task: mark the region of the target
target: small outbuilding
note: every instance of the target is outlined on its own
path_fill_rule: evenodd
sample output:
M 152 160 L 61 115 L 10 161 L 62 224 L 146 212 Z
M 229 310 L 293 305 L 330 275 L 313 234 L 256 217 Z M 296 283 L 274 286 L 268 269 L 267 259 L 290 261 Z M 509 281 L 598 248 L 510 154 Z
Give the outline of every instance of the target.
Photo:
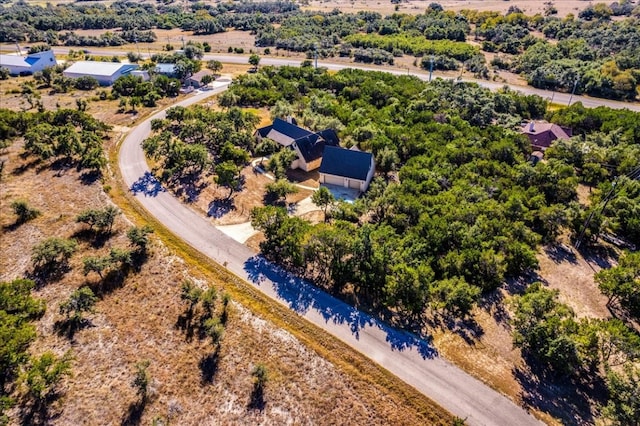
M 63 71 L 63 76 L 70 78 L 78 78 L 87 76 L 95 78 L 101 85 L 106 86 L 111 85 L 120 77 L 128 75 L 133 71 L 140 67 L 136 64 L 127 64 L 111 62 L 87 61 L 78 61 L 71 65 L 70 67 Z
M 363 193 L 367 190 L 375 172 L 375 163 L 373 154 L 366 152 L 355 150 L 351 150 L 335 146 L 325 146 L 319 171 L 319 183 L 340 186 L 347 188 L 357 189 Z
M 8 69 L 11 75 L 29 75 L 49 67 L 55 66 L 57 63 L 55 56 L 52 50 L 49 50 L 31 54 L 26 56 L 16 55 L 0 55 L 0 67 Z

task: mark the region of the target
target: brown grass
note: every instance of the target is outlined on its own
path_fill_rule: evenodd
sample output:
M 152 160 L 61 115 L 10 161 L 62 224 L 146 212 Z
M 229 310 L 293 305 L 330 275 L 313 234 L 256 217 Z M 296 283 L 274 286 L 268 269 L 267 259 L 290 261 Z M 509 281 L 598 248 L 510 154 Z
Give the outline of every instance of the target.
M 336 8 L 346 13 L 355 13 L 359 11 L 372 11 L 387 15 L 394 13 L 420 14 L 424 12 L 431 2 L 430 0 L 410 0 L 399 3 L 397 12 L 394 4 L 383 0 L 376 1 L 358 0 L 313 0 L 303 9 L 328 12 Z M 526 15 L 534 15 L 538 13 L 544 13 L 544 2 L 536 0 L 520 0 L 514 1 L 492 0 L 443 0 L 437 2 L 446 10 L 458 11 L 465 9 L 483 11 L 498 11 L 504 14 L 512 6 L 518 6 Z M 570 13 L 577 15 L 578 11 L 586 7 L 585 2 L 580 0 L 571 0 L 553 2 L 558 11 L 558 16 L 563 17 Z

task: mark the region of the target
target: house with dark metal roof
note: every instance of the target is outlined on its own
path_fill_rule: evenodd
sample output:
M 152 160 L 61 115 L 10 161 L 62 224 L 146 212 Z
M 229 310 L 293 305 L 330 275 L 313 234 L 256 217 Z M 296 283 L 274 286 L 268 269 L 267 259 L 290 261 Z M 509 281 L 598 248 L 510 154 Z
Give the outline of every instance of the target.
M 545 151 L 556 139 L 568 140 L 572 135 L 572 130 L 552 123 L 540 121 L 536 122 L 532 121 L 523 126 L 522 132 L 528 136 L 533 150 L 536 151 Z
M 375 163 L 373 154 L 357 150 L 341 148 L 336 146 L 325 146 L 319 172 L 320 176 L 319 180 L 321 184 L 335 185 L 347 188 L 357 189 L 362 192 L 366 191 L 372 179 L 375 172 Z
M 296 152 L 297 158 L 292 162 L 291 167 L 293 169 L 299 168 L 308 172 L 316 169 L 320 166 L 325 146 L 332 145 L 338 145 L 339 141 L 336 132 L 330 129 L 319 132 L 312 132 L 296 125 L 293 119 L 286 121 L 279 118 L 276 118 L 271 125 L 257 129 L 254 135 L 259 142 L 264 138 L 268 138 L 273 140 L 282 146 L 290 148 Z

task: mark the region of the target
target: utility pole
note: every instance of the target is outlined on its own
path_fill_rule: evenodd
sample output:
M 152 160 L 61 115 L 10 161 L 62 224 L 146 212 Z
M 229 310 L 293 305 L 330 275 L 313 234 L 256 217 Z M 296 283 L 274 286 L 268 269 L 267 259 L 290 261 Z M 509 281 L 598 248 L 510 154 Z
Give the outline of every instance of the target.
M 434 57 L 435 56 L 431 55 L 430 60 L 429 78 L 429 82 L 431 82 L 432 78 L 433 67 L 434 63 Z
M 568 102 L 568 106 L 570 106 L 578 83 L 579 82 L 579 78 L 577 77 L 574 82 L 573 88 Z
M 138 44 L 137 35 L 137 31 L 138 30 L 134 29 L 134 42 L 135 42 L 138 54 L 138 57 L 141 58 L 141 54 L 140 49 Z
M 314 45 L 314 53 L 315 67 L 316 71 L 318 67 L 318 54 L 317 47 L 318 46 Z
M 576 249 L 579 249 L 582 240 L 585 234 L 589 224 L 593 217 L 596 212 L 594 208 L 584 223 L 581 231 L 578 236 L 574 245 Z M 612 183 L 612 186 L 610 190 L 606 195 L 604 199 L 604 203 L 600 210 L 600 214 L 602 214 L 610 200 L 612 199 L 615 194 L 617 181 L 617 176 Z

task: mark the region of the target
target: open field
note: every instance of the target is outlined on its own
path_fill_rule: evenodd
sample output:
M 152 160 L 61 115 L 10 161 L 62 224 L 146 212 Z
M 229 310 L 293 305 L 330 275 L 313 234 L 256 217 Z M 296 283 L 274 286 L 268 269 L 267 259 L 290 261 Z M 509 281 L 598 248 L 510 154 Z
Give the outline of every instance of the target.
M 400 3 L 397 12 L 394 5 L 389 1 L 381 0 L 377 1 L 361 0 L 312 0 L 304 9 L 311 10 L 330 11 L 336 8 L 344 12 L 372 11 L 387 15 L 396 12 L 400 13 L 417 14 L 422 14 L 432 1 L 428 0 L 408 0 Z M 517 6 L 527 15 L 543 14 L 545 6 L 543 1 L 531 0 L 504 1 L 499 0 L 442 0 L 437 2 L 446 10 L 460 11 L 465 9 L 483 11 L 498 11 L 504 13 L 512 6 Z M 558 16 L 563 17 L 570 13 L 577 15 L 578 10 L 583 9 L 588 4 L 581 0 L 555 1 L 554 5 L 558 10 Z

